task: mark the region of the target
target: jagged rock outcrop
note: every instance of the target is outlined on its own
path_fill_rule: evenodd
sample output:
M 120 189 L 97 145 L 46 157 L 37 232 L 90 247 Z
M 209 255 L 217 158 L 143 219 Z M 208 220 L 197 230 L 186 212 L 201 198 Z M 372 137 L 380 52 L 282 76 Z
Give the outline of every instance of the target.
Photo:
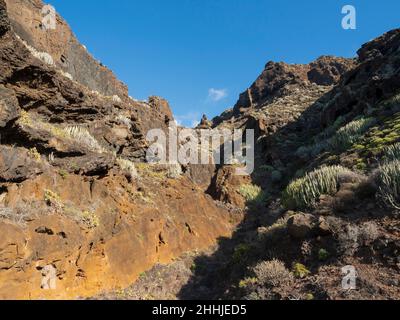
M 168 101 L 160 97 L 152 96 L 148 98 L 148 101 L 149 105 L 156 110 L 165 115 L 165 123 L 167 124 L 171 121 L 173 120 L 173 115 L 170 107 Z
M 10 24 L 16 34 L 30 46 L 34 48 L 39 52 L 44 52 L 51 56 L 51 62 L 59 69 L 66 73 L 70 74 L 74 80 L 84 85 L 90 89 L 107 96 L 117 95 L 125 101 L 128 97 L 128 91 L 126 86 L 115 77 L 113 73 L 90 55 L 85 47 L 79 43 L 66 22 L 57 14 L 56 30 L 47 30 L 43 28 L 42 23 L 43 16 L 42 14 L 43 2 L 39 0 L 25 1 L 27 0 L 5 0 Z
M 391 31 L 376 39 L 366 44 L 358 51 L 360 65 L 345 75 L 336 88 L 320 102 L 325 105 L 322 116 L 322 126 L 327 126 L 331 124 L 339 117 L 347 114 L 350 118 L 354 115 L 366 113 L 380 101 L 390 98 L 397 92 L 400 85 L 400 57 L 399 53 L 400 47 L 400 29 L 396 29 Z
M 337 58 L 327 56 L 323 56 L 308 65 L 292 65 L 281 62 L 280 63 L 270 62 L 267 63 L 263 72 L 253 84 L 250 88 L 240 95 L 239 99 L 233 110 L 234 115 L 237 115 L 246 109 L 254 107 L 259 107 L 264 103 L 283 96 L 288 95 L 296 89 L 305 89 L 313 84 L 324 86 L 330 86 L 336 83 L 345 72 L 349 70 L 356 64 L 352 59 Z
M 22 148 L 15 148 L 0 146 L 0 182 L 14 182 L 16 183 L 25 181 L 25 180 L 33 178 L 42 173 L 43 173 L 44 169 L 43 164 L 36 160 L 29 150 Z
M 101 146 L 132 160 L 144 158 L 144 149 L 146 145 L 145 136 L 147 131 L 153 128 L 166 128 L 168 121 L 173 118 L 168 103 L 164 100 L 151 98 L 149 103 L 140 102 L 129 98 L 121 100 L 119 96 L 95 91 L 85 81 L 73 80 L 67 77 L 59 64 L 49 65 L 36 56 L 24 39 L 15 33 L 15 21 L 11 23 L 13 29 L 3 36 L 0 46 L 0 82 L 8 89 L 12 91 L 24 113 L 23 119 L 29 123 L 10 123 L 12 116 L 7 120 L 10 127 L 8 131 L 2 133 L 9 143 L 40 141 L 39 150 L 44 153 L 65 154 L 86 153 L 75 146 L 67 147 L 58 143 L 60 139 L 50 139 L 54 132 L 60 133 L 61 127 L 76 125 L 84 126 L 99 142 Z M 101 85 L 117 92 L 117 86 L 114 82 L 110 71 L 103 71 L 108 75 L 106 80 L 86 70 L 84 74 L 100 81 Z M 29 1 L 20 1 L 25 14 L 30 15 L 37 14 L 39 1 L 34 1 L 35 5 Z M 24 32 L 25 37 L 31 36 L 35 38 L 37 33 L 42 33 L 46 31 L 27 28 Z M 18 7 L 13 3 L 7 12 L 12 16 L 20 16 L 15 12 Z M 86 64 L 96 67 L 98 63 L 91 57 Z M 58 45 L 64 46 L 64 39 L 54 38 Z M 84 61 L 83 57 L 76 53 L 78 61 Z M 34 126 L 30 125 L 29 119 L 35 119 Z M 11 141 L 18 138 L 25 141 Z M 3 24 L 9 25 L 6 19 Z
M 208 120 L 208 119 L 206 115 L 203 115 L 199 125 L 195 128 L 200 129 L 210 129 L 212 126 L 212 122 Z

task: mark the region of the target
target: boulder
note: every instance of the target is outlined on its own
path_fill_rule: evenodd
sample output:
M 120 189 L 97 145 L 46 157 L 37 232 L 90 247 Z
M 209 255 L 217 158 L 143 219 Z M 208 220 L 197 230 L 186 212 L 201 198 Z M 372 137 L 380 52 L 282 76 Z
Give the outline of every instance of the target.
M 287 225 L 289 234 L 294 238 L 297 239 L 303 239 L 309 236 L 310 236 L 315 224 L 315 218 L 314 216 L 309 214 L 300 213 L 291 217 L 288 221 Z
M 0 182 L 21 182 L 34 177 L 43 172 L 44 166 L 43 162 L 38 156 L 38 154 L 34 154 L 26 149 L 22 148 L 16 148 L 12 147 L 0 146 Z

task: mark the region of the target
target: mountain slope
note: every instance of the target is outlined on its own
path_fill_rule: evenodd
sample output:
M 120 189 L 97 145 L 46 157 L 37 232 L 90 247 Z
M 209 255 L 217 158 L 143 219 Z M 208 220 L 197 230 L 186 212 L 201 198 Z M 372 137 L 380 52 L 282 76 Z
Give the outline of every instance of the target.
M 245 207 L 246 215 L 231 238 L 220 239 L 216 248 L 198 256 L 186 256 L 169 266 L 156 266 L 122 294 L 107 297 L 133 299 L 149 297 L 166 298 L 165 292 L 172 292 L 176 298 L 187 299 L 399 299 L 399 260 L 400 238 L 398 217 L 400 198 L 399 192 L 400 95 L 400 30 L 393 30 L 363 46 L 360 50 L 358 59 L 350 60 L 325 56 L 308 65 L 287 65 L 283 63 L 268 63 L 264 71 L 252 86 L 242 94 L 234 109 L 228 110 L 208 124 L 205 119 L 202 124 L 216 128 L 246 128 L 255 130 L 257 139 L 256 154 L 256 169 L 250 180 L 233 176 L 231 167 L 225 166 L 218 168 L 209 190 L 213 197 L 234 206 Z M 343 284 L 354 285 L 346 276 L 352 276 L 353 271 L 355 276 L 355 290 L 348 290 Z M 178 273 L 184 275 L 175 282 L 169 281 Z M 163 274 L 163 279 L 157 278 L 157 286 L 153 286 L 157 274 Z
M 247 197 L 248 214 L 232 238 L 222 243 L 215 253 L 194 260 L 196 265 L 203 264 L 178 295 L 183 298 L 197 297 L 261 299 L 399 299 L 399 228 L 398 215 L 400 196 L 398 192 L 400 172 L 399 157 L 400 129 L 399 125 L 400 109 L 400 29 L 389 32 L 363 46 L 356 61 L 324 57 L 307 66 L 269 63 L 259 78 L 240 98 L 234 109 L 213 120 L 214 127 L 245 128 L 255 129 L 258 143 L 257 148 L 256 170 L 252 177 L 251 185 L 229 184 L 226 167 L 219 169 L 219 176 L 213 189 L 215 196 L 237 204 L 236 196 L 243 190 L 254 190 Z M 342 290 L 343 268 L 350 265 L 357 272 L 356 290 Z M 204 285 L 209 288 L 203 294 L 193 294 L 193 288 Z M 205 265 L 213 265 L 217 272 L 204 273 Z M 317 64 L 318 71 L 310 71 Z

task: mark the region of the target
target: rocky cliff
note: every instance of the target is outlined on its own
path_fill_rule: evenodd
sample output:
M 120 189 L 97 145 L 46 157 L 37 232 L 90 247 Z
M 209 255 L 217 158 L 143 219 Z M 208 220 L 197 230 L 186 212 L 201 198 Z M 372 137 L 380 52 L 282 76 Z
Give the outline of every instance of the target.
M 126 86 L 116 79 L 112 72 L 96 61 L 76 39 L 63 19 L 57 15 L 57 29 L 53 31 L 40 28 L 42 1 L 0 1 L 0 256 L 0 299 L 61 299 L 93 296 L 104 291 L 125 288 L 156 263 L 167 263 L 186 252 L 205 249 L 214 243 L 218 237 L 229 235 L 240 216 L 219 205 L 178 168 L 134 163 L 143 161 L 147 145 L 144 137 L 150 128 L 164 128 L 173 117 L 168 102 L 158 97 L 151 97 L 148 102 L 139 102 L 128 97 Z M 55 270 L 56 288 L 48 290 L 43 289 L 43 282 L 50 270 Z
M 44 29 L 42 22 L 44 15 L 42 15 L 43 2 L 40 0 L 6 0 L 7 8 L 7 13 L 10 24 L 16 34 L 29 46 L 33 48 L 38 52 L 46 53 L 51 57 L 47 62 L 65 73 L 70 75 L 74 80 L 84 85 L 91 90 L 96 91 L 104 95 L 109 96 L 117 95 L 121 98 L 128 99 L 128 91 L 126 86 L 115 77 L 113 73 L 90 55 L 85 46 L 78 42 L 76 38 L 66 22 L 57 14 L 56 29 Z

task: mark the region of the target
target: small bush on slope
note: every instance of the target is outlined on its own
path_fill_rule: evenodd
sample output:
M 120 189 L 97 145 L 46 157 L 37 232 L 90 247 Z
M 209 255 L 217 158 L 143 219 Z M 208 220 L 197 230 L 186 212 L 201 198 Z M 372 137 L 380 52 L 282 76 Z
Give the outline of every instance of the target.
M 323 140 L 317 140 L 314 144 L 306 146 L 300 147 L 297 151 L 297 156 L 304 158 L 314 157 L 324 151 L 343 151 L 349 148 L 362 137 L 362 136 L 375 122 L 375 120 L 371 118 L 360 118 L 349 123 L 336 131 L 334 131 L 339 124 L 336 124 L 329 128 L 325 131 L 326 133 L 320 135 L 319 139 L 324 138 Z M 335 132 L 331 138 L 326 137 L 333 131 Z
M 271 261 L 267 261 L 259 263 L 253 270 L 259 282 L 269 287 L 275 287 L 286 284 L 290 284 L 293 280 L 293 276 L 289 270 L 285 266 L 281 261 L 277 260 L 273 260 Z
M 286 207 L 303 209 L 313 207 L 319 199 L 321 195 L 326 194 L 334 195 L 338 190 L 339 181 L 341 176 L 348 175 L 353 175 L 354 173 L 348 169 L 340 166 L 330 166 L 328 167 L 323 167 L 305 175 L 305 177 L 295 180 L 287 187 L 283 194 L 283 203 Z
M 345 150 L 352 146 L 375 122 L 374 119 L 368 118 L 362 118 L 351 122 L 337 131 L 337 132 L 332 138 L 329 143 L 332 148 L 336 150 Z
M 370 128 L 363 139 L 355 144 L 354 144 L 353 148 L 364 158 L 379 157 L 385 150 L 388 146 L 398 143 L 400 140 L 400 112 L 384 119 L 382 124 Z
M 256 204 L 260 204 L 264 202 L 266 198 L 266 193 L 258 186 L 251 184 L 247 184 L 241 186 L 238 191 L 244 197 L 248 203 Z
M 376 175 L 376 181 L 378 188 L 378 198 L 384 202 L 388 206 L 395 209 L 400 210 L 400 160 L 394 160 L 394 161 L 381 165 Z
M 389 160 L 389 161 L 393 160 L 400 159 L 400 143 L 396 143 L 396 144 L 391 145 L 384 148 L 384 152 L 383 150 L 385 160 Z
M 388 109 L 395 109 L 400 106 L 400 93 L 398 94 L 397 94 L 392 97 L 381 103 L 380 107 L 387 110 Z
M 106 151 L 99 143 L 89 132 L 85 127 L 77 126 L 69 126 L 64 129 L 64 130 L 66 134 L 69 138 L 77 141 L 77 142 L 82 144 L 94 152 L 105 153 Z
M 17 123 L 22 127 L 27 126 L 39 130 L 43 130 L 49 133 L 55 137 L 62 139 L 68 139 L 78 143 L 84 146 L 93 152 L 100 153 L 113 153 L 105 148 L 92 136 L 87 128 L 83 126 L 68 126 L 64 128 L 56 126 L 50 123 L 44 121 L 39 118 L 33 119 L 29 113 L 22 110 L 20 118 Z
M 117 158 L 117 163 L 121 170 L 125 171 L 127 175 L 128 175 L 130 179 L 134 179 L 138 177 L 138 173 L 137 171 L 134 163 L 128 160 L 120 158 Z

